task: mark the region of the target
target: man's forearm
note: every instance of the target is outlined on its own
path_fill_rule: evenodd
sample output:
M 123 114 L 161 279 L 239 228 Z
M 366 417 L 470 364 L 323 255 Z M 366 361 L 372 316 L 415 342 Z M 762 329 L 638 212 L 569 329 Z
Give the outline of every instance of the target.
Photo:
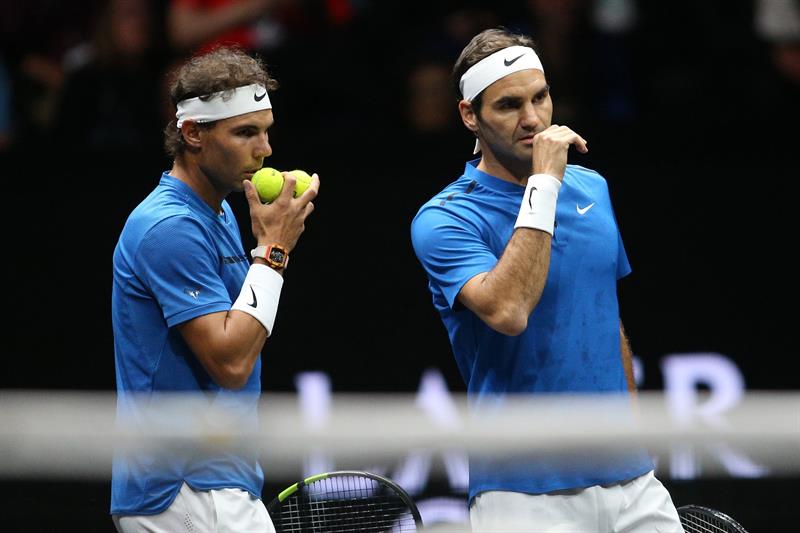
M 547 277 L 550 259 L 551 236 L 543 231 L 521 228 L 515 231 L 497 265 L 489 272 L 484 281 L 488 291 L 498 302 L 512 302 L 527 315 L 531 313 L 541 296 Z
M 620 322 L 620 332 L 621 352 L 621 356 L 629 391 L 634 395 L 636 391 L 635 378 L 633 368 L 633 355 L 629 340 L 626 335 L 622 322 Z
M 525 228 L 515 230 L 500 259 L 492 270 L 470 280 L 464 287 L 459 296 L 461 302 L 475 313 L 491 327 L 503 333 L 513 335 L 519 334 L 526 327 L 527 319 L 539 301 L 546 281 L 549 268 L 551 237 L 547 232 Z
M 236 389 L 244 386 L 263 347 L 267 338 L 267 331 L 257 319 L 246 313 L 236 310 L 207 314 L 177 326 L 189 347 L 215 382 L 222 387 Z

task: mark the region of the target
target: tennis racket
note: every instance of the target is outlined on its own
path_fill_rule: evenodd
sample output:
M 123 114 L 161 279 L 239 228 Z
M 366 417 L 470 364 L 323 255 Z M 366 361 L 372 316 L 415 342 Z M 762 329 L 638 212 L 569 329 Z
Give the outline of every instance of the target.
M 292 485 L 280 493 L 267 507 L 277 533 L 291 532 L 300 533 L 371 532 L 375 533 L 392 532 L 415 532 L 422 529 L 422 521 L 415 503 L 403 489 L 391 480 L 371 473 L 356 471 L 336 471 L 312 476 Z
M 729 516 L 716 510 L 705 507 L 694 505 L 686 505 L 677 509 L 681 523 L 686 533 L 748 533 L 744 528 Z

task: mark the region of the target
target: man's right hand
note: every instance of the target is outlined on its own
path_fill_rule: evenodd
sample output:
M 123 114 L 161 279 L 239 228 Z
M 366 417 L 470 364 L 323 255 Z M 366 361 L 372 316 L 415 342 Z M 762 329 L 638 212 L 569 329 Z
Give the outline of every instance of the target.
M 320 184 L 319 176 L 315 173 L 307 190 L 298 198 L 292 198 L 296 180 L 290 172 L 283 172 L 284 184 L 281 193 L 272 203 L 262 204 L 254 185 L 249 180 L 244 183 L 245 193 L 249 206 L 253 236 L 259 245 L 279 244 L 291 252 L 305 228 L 304 222 L 314 209 L 313 199 L 317 196 Z
M 587 141 L 568 127 L 554 124 L 534 136 L 533 140 L 532 161 L 532 174 L 546 174 L 554 176 L 559 180 L 563 180 L 566 165 L 569 146 L 574 144 L 581 153 L 588 153 Z

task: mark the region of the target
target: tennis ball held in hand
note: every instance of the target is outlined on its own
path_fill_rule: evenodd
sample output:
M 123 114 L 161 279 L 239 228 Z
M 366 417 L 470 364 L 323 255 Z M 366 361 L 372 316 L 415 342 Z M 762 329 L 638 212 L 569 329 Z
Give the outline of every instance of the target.
M 307 190 L 310 185 L 312 179 L 310 175 L 306 172 L 300 169 L 296 169 L 289 172 L 295 177 L 296 181 L 295 188 L 293 197 L 296 198 L 300 196 Z
M 264 167 L 253 174 L 251 181 L 255 187 L 262 202 L 271 202 L 275 200 L 282 190 L 284 180 L 282 174 L 276 169 L 268 167 Z
M 256 189 L 262 202 L 273 202 L 279 195 L 283 187 L 284 181 L 283 175 L 278 170 L 268 167 L 264 167 L 253 174 L 252 178 L 252 182 Z M 304 171 L 300 170 L 294 170 L 290 172 L 296 179 L 295 189 L 292 197 L 297 198 L 309 187 L 312 178 Z

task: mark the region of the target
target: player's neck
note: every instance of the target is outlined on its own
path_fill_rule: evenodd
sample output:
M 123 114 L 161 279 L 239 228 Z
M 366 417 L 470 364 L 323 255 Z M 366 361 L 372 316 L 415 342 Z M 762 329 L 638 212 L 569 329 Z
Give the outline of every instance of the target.
M 497 178 L 522 186 L 526 186 L 529 173 L 528 172 L 511 169 L 506 165 L 500 163 L 494 155 L 489 150 L 484 150 L 480 161 L 477 166 L 477 169 Z
M 221 210 L 221 204 L 225 195 L 220 193 L 213 185 L 209 178 L 202 171 L 197 164 L 193 164 L 177 157 L 169 174 L 187 184 L 214 212 L 219 213 Z

